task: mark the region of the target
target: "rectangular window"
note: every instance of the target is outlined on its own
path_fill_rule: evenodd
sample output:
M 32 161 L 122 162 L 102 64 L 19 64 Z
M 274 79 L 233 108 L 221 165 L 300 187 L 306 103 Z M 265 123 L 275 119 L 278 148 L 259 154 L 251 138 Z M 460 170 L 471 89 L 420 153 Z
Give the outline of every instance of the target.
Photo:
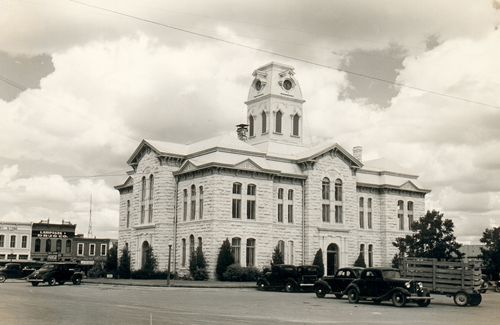
M 240 219 L 241 217 L 241 199 L 235 198 L 233 198 L 232 201 L 232 218 L 236 219 Z
M 22 254 L 21 254 L 17 257 L 19 257 L 19 260 L 27 260 L 28 259 L 28 255 Z
M 255 200 L 247 200 L 247 219 L 255 219 Z
M 236 237 L 234 238 L 232 238 L 232 242 L 231 247 L 232 254 L 234 258 L 234 260 L 236 264 L 240 264 L 241 259 L 240 258 L 241 239 Z
M 16 246 L 16 236 L 14 235 L 11 236 L 10 244 L 10 248 L 15 248 Z
M 322 221 L 325 222 L 330 222 L 330 205 L 328 204 L 322 204 Z
M 148 215 L 148 223 L 152 223 L 153 219 L 153 204 L 149 204 Z
M 141 224 L 143 224 L 145 220 L 145 206 L 143 205 L 141 205 Z
M 398 200 L 398 216 L 399 230 L 404 230 L 404 202 L 400 200 L 399 202 Z
M 412 230 L 413 216 L 413 203 L 414 202 L 410 201 L 408 202 L 407 203 L 408 224 L 408 230 Z
M 294 264 L 294 243 L 293 241 L 289 241 L 288 258 L 288 264 Z
M 4 247 L 5 237 L 4 235 L 0 235 L 0 247 Z
M 343 223 L 342 205 L 336 205 L 335 208 L 335 222 L 338 223 Z
M 203 217 L 203 194 L 204 196 L 203 188 L 204 187 L 200 186 L 199 191 L 199 218 L 202 219 Z
M 84 243 L 78 243 L 77 246 L 77 255 L 79 256 L 83 256 L 84 254 Z
M 196 208 L 196 196 L 192 196 L 191 199 L 191 208 L 190 206 L 191 210 L 190 217 L 191 220 L 195 220 Z
M 100 249 L 100 255 L 102 256 L 106 256 L 107 254 L 107 244 L 101 244 Z
M 288 207 L 288 223 L 293 223 L 293 204 L 289 204 Z
M 283 223 L 283 205 L 282 203 L 278 203 L 278 208 L 277 212 L 278 216 L 277 216 L 278 218 L 278 222 Z
M 21 247 L 23 248 L 27 248 L 27 240 L 28 236 L 22 236 L 22 243 Z
M 182 239 L 182 256 L 181 263 L 184 268 L 186 264 L 186 239 Z
M 246 255 L 246 263 L 247 267 L 255 266 L 255 239 L 249 238 L 248 240 L 247 238 Z
M 367 205 L 367 223 L 368 229 L 372 229 L 372 199 L 370 198 L 368 198 Z
M 66 251 L 64 252 L 68 253 L 72 253 L 71 252 L 72 241 L 70 240 L 66 240 L 66 245 L 65 247 Z
M 187 219 L 187 211 L 188 207 L 187 198 L 187 189 L 184 189 L 183 192 L 183 221 L 186 221 Z
M 95 244 L 90 244 L 89 247 L 89 255 L 91 256 L 95 256 Z
M 360 198 L 359 199 L 359 224 L 360 228 L 364 228 L 364 198 L 362 197 Z

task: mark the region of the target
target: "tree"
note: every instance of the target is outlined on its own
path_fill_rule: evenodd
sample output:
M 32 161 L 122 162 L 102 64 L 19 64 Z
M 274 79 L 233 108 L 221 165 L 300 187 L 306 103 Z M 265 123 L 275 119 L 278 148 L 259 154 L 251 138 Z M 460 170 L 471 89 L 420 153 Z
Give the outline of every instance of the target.
M 108 252 L 104 268 L 105 268 L 106 272 L 112 273 L 116 273 L 118 266 L 118 257 L 117 246 L 115 245 L 108 250 Z
M 220 248 L 217 261 L 216 269 L 216 273 L 217 279 L 222 280 L 224 280 L 223 275 L 229 265 L 234 264 L 235 261 L 231 251 L 231 245 L 228 239 L 226 238 L 223 242 Z
M 272 255 L 272 260 L 271 265 L 282 264 L 284 264 L 284 260 L 283 255 L 278 245 L 277 245 L 274 250 L 274 251 Z
M 323 276 L 324 274 L 324 267 L 322 250 L 320 247 L 316 253 L 312 264 L 318 266 L 318 272 L 319 276 Z
M 359 256 L 358 257 L 354 263 L 354 266 L 357 267 L 361 267 L 366 268 L 366 264 L 364 258 L 364 254 L 360 252 Z
M 482 254 L 481 254 L 486 270 L 486 274 L 490 275 L 496 279 L 500 276 L 500 227 L 495 227 L 491 229 L 485 229 L 482 237 L 479 241 L 485 244 L 485 247 L 481 249 Z
M 157 261 L 155 255 L 154 255 L 152 246 L 149 246 L 145 249 L 144 254 L 145 254 L 144 259 L 144 264 L 141 269 L 141 270 L 145 272 L 146 274 L 151 275 L 156 271 L 157 265 Z
M 126 247 L 125 245 L 122 250 L 122 255 L 121 253 L 118 269 L 118 273 L 120 278 L 130 278 L 131 273 L 130 266 L 130 256 L 127 245 Z
M 193 279 L 196 280 L 204 280 L 208 279 L 208 274 L 206 269 L 207 265 L 201 246 L 198 246 L 196 250 L 192 252 L 190 257 L 189 266 L 190 273 Z
M 464 255 L 459 251 L 461 244 L 457 243 L 454 234 L 454 223 L 449 219 L 443 219 L 443 214 L 433 209 L 433 212 L 427 211 L 426 215 L 420 218 L 411 225 L 411 229 L 415 233 L 397 238 L 393 245 L 398 248 L 400 257 L 408 256 L 413 257 L 418 257 L 444 259 L 460 258 Z

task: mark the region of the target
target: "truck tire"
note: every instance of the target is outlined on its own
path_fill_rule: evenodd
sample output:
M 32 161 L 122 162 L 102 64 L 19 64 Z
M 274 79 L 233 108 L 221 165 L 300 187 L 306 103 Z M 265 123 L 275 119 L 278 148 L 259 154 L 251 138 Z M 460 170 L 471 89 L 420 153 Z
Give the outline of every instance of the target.
M 291 293 L 291 292 L 295 292 L 297 291 L 297 287 L 295 283 L 293 281 L 289 280 L 288 280 L 285 285 L 285 291 Z
M 81 278 L 77 277 L 74 277 L 72 281 L 74 285 L 80 285 L 81 283 Z
M 469 296 L 466 292 L 462 291 L 458 291 L 460 292 L 455 293 L 454 298 L 454 302 L 457 306 L 466 307 L 469 302 L 470 297 Z
M 426 307 L 431 303 L 431 299 L 427 299 L 423 300 L 418 300 L 417 302 L 418 306 L 422 307 Z M 430 294 L 428 293 L 427 292 L 426 297 L 430 297 Z
M 0 274 L 0 283 L 1 283 L 5 282 L 6 278 L 7 278 L 4 274 Z
M 358 303 L 359 301 L 360 296 L 358 290 L 355 288 L 351 288 L 347 293 L 349 303 Z
M 49 286 L 54 286 L 56 283 L 56 279 L 52 277 L 50 278 L 49 278 L 47 282 Z
M 480 293 L 473 293 L 475 294 L 471 294 L 470 297 L 469 302 L 470 306 L 478 306 L 481 302 L 482 301 L 482 297 Z
M 394 306 L 399 307 L 404 307 L 407 301 L 406 295 L 402 292 L 401 291 L 397 291 L 393 293 L 392 298 L 392 302 Z
M 315 286 L 315 292 L 317 297 L 320 298 L 324 298 L 328 290 L 324 285 L 319 285 Z

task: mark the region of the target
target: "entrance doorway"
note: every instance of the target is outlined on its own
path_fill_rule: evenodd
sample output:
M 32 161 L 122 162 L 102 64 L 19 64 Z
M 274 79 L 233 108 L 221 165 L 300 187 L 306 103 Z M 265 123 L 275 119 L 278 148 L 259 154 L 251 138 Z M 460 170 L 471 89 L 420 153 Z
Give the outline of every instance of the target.
M 334 275 L 339 266 L 338 257 L 338 247 L 336 244 L 332 243 L 327 248 L 327 275 Z
M 149 244 L 148 241 L 144 241 L 142 245 L 141 258 L 141 269 L 143 268 L 146 262 L 146 252 L 149 248 Z

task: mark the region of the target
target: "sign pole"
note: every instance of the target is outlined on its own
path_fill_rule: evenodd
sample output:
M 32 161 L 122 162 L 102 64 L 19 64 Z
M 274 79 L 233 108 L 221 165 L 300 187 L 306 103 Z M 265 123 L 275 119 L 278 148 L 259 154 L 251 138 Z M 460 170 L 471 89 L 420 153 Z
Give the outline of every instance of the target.
M 173 245 L 169 244 L 169 251 L 168 260 L 167 277 L 167 286 L 170 286 L 170 273 L 171 257 L 171 250 L 172 246 Z

